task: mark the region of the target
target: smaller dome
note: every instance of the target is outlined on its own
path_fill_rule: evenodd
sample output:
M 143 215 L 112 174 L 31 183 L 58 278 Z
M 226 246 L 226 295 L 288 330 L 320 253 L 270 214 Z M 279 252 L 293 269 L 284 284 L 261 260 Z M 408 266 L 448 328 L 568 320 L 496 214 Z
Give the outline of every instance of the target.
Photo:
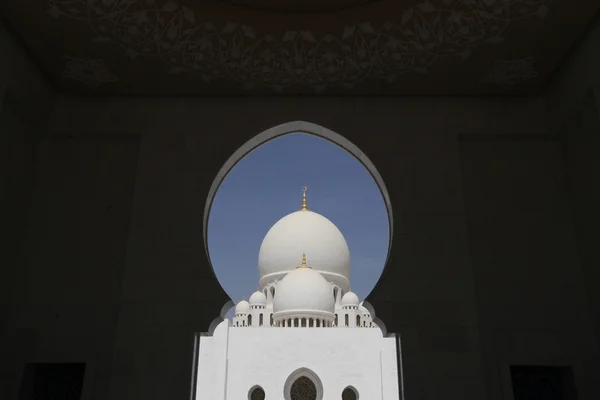
M 334 314 L 334 301 L 330 284 L 326 280 L 320 273 L 309 268 L 299 268 L 289 273 L 279 283 L 277 289 L 277 295 L 274 299 L 274 313 L 295 311 L 305 313 L 309 313 L 313 312 Z
M 246 314 L 248 313 L 250 308 L 248 302 L 244 300 L 242 300 L 236 305 L 235 310 L 235 314 Z
M 347 292 L 342 298 L 341 302 L 342 306 L 353 306 L 358 307 L 359 303 L 359 300 L 356 294 L 352 292 Z
M 366 315 L 370 317 L 370 311 L 365 307 L 364 307 L 362 302 L 361 301 L 358 308 L 360 312 L 364 315 Z
M 255 291 L 251 296 L 249 300 L 249 304 L 252 306 L 266 306 L 266 297 L 262 292 L 258 291 Z

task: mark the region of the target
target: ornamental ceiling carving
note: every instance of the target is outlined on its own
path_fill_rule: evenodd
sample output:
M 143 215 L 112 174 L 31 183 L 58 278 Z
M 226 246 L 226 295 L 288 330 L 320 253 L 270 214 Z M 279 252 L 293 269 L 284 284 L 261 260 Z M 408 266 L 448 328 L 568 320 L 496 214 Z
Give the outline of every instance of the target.
M 599 1 L 536 0 L 301 0 L 38 0 L 32 4 L 18 0 L 4 0 L 0 8 L 5 19 L 60 88 L 68 93 L 143 95 L 256 95 L 307 94 L 343 95 L 350 94 L 381 95 L 512 95 L 536 93 L 578 39 L 600 5 Z

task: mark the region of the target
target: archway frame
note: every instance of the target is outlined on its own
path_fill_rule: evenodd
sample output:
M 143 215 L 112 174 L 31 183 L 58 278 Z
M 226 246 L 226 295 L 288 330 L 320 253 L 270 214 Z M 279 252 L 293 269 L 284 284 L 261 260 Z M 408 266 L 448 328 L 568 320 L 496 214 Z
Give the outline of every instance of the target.
M 211 208 L 218 189 L 230 171 L 247 155 L 257 148 L 271 140 L 290 134 L 301 133 L 313 135 L 338 145 L 358 160 L 367 170 L 380 190 L 388 215 L 388 224 L 389 238 L 388 249 L 383 269 L 379 279 L 384 275 L 389 259 L 393 238 L 393 216 L 391 200 L 383 179 L 375 166 L 371 161 L 357 146 L 341 135 L 320 125 L 305 121 L 292 121 L 269 128 L 250 139 L 233 153 L 218 172 L 209 190 L 204 209 L 203 226 L 203 234 L 205 250 L 209 265 L 215 274 L 210 255 L 208 244 L 208 226 Z
M 248 391 L 247 398 L 248 396 L 248 400 L 252 400 L 251 397 L 254 391 L 258 389 L 262 390 L 265 394 L 265 398 L 266 398 L 266 394 L 264 388 L 260 385 L 257 384 L 257 385 L 252 386 Z
M 342 391 L 342 395 L 343 397 L 343 393 L 347 390 L 351 390 L 355 394 L 356 400 L 359 400 L 360 396 L 358 391 L 354 386 L 350 385 L 348 386 L 346 386 Z
M 297 369 L 288 376 L 284 385 L 283 390 L 283 398 L 286 400 L 291 400 L 291 390 L 292 386 L 296 380 L 302 377 L 306 377 L 312 381 L 316 388 L 317 394 L 316 400 L 322 400 L 324 391 L 322 382 L 316 373 L 306 367 L 302 367 Z

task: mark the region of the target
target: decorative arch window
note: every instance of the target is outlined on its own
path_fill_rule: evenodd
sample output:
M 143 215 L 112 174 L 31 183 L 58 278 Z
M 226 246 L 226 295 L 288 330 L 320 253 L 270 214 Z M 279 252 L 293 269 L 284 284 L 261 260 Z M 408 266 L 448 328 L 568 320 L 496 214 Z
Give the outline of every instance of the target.
M 256 387 L 251 388 L 248 395 L 248 399 L 251 400 L 265 400 L 265 393 L 262 387 L 258 386 L 254 386 Z
M 317 388 L 312 380 L 305 376 L 300 376 L 292 385 L 290 391 L 290 400 L 317 400 Z
M 343 390 L 342 395 L 342 400 L 358 400 L 358 396 L 357 392 L 354 388 L 350 387 L 347 387 Z
M 286 400 L 323 400 L 323 384 L 317 375 L 310 369 L 303 367 L 291 373 L 284 384 L 283 397 Z

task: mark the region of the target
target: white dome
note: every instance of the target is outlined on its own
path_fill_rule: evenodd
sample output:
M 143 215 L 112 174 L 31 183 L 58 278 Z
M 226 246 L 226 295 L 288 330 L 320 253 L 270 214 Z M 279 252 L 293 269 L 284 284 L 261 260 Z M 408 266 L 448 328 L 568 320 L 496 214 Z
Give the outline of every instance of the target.
M 249 300 L 249 304 L 253 306 L 265 306 L 266 304 L 266 297 L 262 292 L 258 291 L 255 291 L 251 296 Z
M 236 305 L 235 310 L 235 314 L 247 314 L 249 311 L 250 310 L 248 301 L 242 300 Z
M 278 284 L 273 306 L 274 313 L 287 312 L 296 312 L 304 314 L 315 312 L 318 314 L 325 313 L 329 313 L 333 314 L 335 305 L 333 295 L 332 287 L 320 273 L 310 268 L 298 268 L 293 271 L 288 273 Z
M 359 300 L 356 294 L 352 292 L 347 292 L 342 298 L 341 305 L 344 306 L 354 306 L 358 307 L 359 303 Z
M 359 305 L 359 310 L 363 315 L 367 315 L 370 316 L 370 312 L 367 308 L 363 306 L 363 302 L 362 301 Z
M 295 212 L 284 217 L 272 226 L 264 238 L 260 248 L 258 264 L 261 279 L 267 275 L 287 272 L 293 270 L 298 264 L 298 255 L 305 252 L 310 260 L 310 266 L 316 271 L 328 273 L 343 277 L 346 282 L 349 277 L 350 269 L 350 253 L 346 242 L 341 232 L 331 221 L 317 213 L 308 210 Z

